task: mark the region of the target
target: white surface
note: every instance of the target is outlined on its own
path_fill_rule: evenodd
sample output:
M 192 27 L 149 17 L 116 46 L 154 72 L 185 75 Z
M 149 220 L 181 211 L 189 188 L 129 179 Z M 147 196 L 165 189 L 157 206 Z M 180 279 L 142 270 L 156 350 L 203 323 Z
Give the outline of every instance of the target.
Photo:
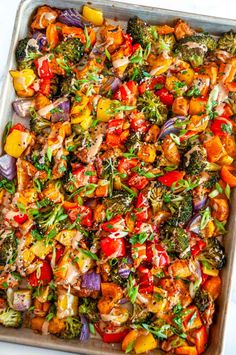
M 170 0 L 119 0 L 124 2 L 128 2 L 132 4 L 143 4 L 157 7 L 190 12 L 222 17 L 236 19 L 236 0 L 180 0 L 176 1 Z M 13 28 L 14 20 L 18 5 L 20 1 L 18 0 L 0 0 L 0 56 L 1 60 L 0 65 L 0 85 L 6 63 L 9 46 Z M 233 290 L 232 301 L 230 302 L 228 323 L 226 330 L 226 346 L 224 355 L 236 355 L 236 349 L 235 323 L 236 315 L 236 276 L 233 282 Z M 48 350 L 0 342 L 0 355 L 65 355 L 69 353 Z

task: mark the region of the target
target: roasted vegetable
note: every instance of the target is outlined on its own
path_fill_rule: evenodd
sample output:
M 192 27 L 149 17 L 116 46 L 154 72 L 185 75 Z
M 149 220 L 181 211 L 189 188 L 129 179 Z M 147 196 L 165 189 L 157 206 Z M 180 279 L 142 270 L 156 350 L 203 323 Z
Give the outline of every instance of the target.
M 171 212 L 171 217 L 168 221 L 168 224 L 175 226 L 185 226 L 190 219 L 191 219 L 193 211 L 193 203 L 192 196 L 190 192 L 187 192 L 187 193 L 174 197 L 173 198 L 167 205 Z
M 10 231 L 5 230 L 7 231 L 2 231 L 0 237 L 1 248 L 0 249 L 0 265 L 10 264 L 14 262 L 17 256 L 17 246 L 18 244 L 17 239 L 15 236 L 14 232 L 9 230 Z
M 42 134 L 44 130 L 50 128 L 51 123 L 50 120 L 48 120 L 39 115 L 33 108 L 30 113 L 31 117 L 30 118 L 30 129 L 37 134 Z
M 145 74 L 146 70 L 145 66 L 138 64 L 136 64 L 130 63 L 127 67 L 124 73 L 124 79 L 128 81 L 131 80 L 138 82 L 145 78 Z
M 197 67 L 203 64 L 204 59 L 208 51 L 213 51 L 216 47 L 217 43 L 214 38 L 209 35 L 203 34 L 198 34 L 200 35 L 195 35 L 183 38 L 176 43 L 175 49 L 175 53 L 180 55 L 184 61 L 189 61 L 193 67 Z
M 79 318 L 75 317 L 67 317 L 66 321 L 65 322 L 65 328 L 59 335 L 60 338 L 67 339 L 73 339 L 79 337 L 80 334 L 82 329 L 82 324 Z
M 226 262 L 226 258 L 224 252 L 224 248 L 220 243 L 217 238 L 208 238 L 206 247 L 204 248 L 198 256 L 198 260 L 208 269 L 215 269 L 219 270 L 222 269 Z
M 34 219 L 35 220 L 38 227 L 42 232 L 46 232 L 50 227 L 55 226 L 55 228 L 58 223 L 60 226 L 60 221 L 62 221 L 68 217 L 64 214 L 64 210 L 63 209 L 60 205 L 57 204 L 53 206 L 48 206 L 39 210 L 34 210 L 30 211 L 31 214 Z
M 173 34 L 167 34 L 163 35 L 159 35 L 157 39 L 154 44 L 154 47 L 158 54 L 163 54 L 161 53 L 166 52 L 168 53 L 172 51 L 174 47 L 176 40 L 175 42 L 175 38 Z
M 1 324 L 6 327 L 15 328 L 19 328 L 22 326 L 23 320 L 23 315 L 21 312 L 14 310 L 10 308 L 3 309 L 5 310 L 0 311 L 0 324 Z
M 207 165 L 207 158 L 205 148 L 199 145 L 195 145 L 183 155 L 183 167 L 187 174 L 192 176 L 196 176 L 197 175 L 203 171 Z
M 230 32 L 225 33 L 219 38 L 217 47 L 222 50 L 226 51 L 232 54 L 232 55 L 236 55 L 236 33 L 232 31 L 228 31 Z
M 196 291 L 196 293 L 194 298 L 194 302 L 200 311 L 203 312 L 207 309 L 211 302 L 210 296 L 209 295 L 204 289 L 200 288 Z
M 148 197 L 151 203 L 151 204 L 154 214 L 162 209 L 163 204 L 164 200 L 163 201 L 163 196 L 166 192 L 167 191 L 167 187 L 157 181 L 151 186 L 148 192 Z
M 40 56 L 40 54 L 38 46 L 36 40 L 33 40 L 28 37 L 19 41 L 16 47 L 15 54 L 17 65 L 19 70 L 30 68 L 31 68 L 33 60 L 39 56 Z
M 97 304 L 97 302 L 95 299 L 89 298 L 84 298 L 83 297 L 82 302 L 79 306 L 79 314 L 81 314 L 85 315 L 89 322 L 94 323 L 96 323 L 99 319 Z
M 111 197 L 107 198 L 104 199 L 104 204 L 106 208 L 109 212 L 110 213 L 114 215 L 118 214 L 122 214 L 128 211 L 130 207 L 132 199 L 131 198 L 128 192 L 124 191 L 113 191 L 113 193 Z
M 61 55 L 64 59 L 72 63 L 78 63 L 81 58 L 83 54 L 83 46 L 81 42 L 78 38 L 69 38 L 65 41 L 60 43 L 55 49 L 55 51 L 56 53 Z
M 161 238 L 163 243 L 165 246 L 168 252 L 175 255 L 176 254 L 179 258 L 184 259 L 190 257 L 189 239 L 188 235 L 183 228 L 179 227 L 174 227 L 167 225 L 165 225 L 162 229 L 162 234 Z
M 151 29 L 149 25 L 146 24 L 143 20 L 136 16 L 131 18 L 128 21 L 127 28 L 127 32 L 132 38 L 134 42 L 135 43 L 139 43 L 144 49 L 152 40 Z
M 143 95 L 138 98 L 137 106 L 139 110 L 143 112 L 147 120 L 151 121 L 150 122 L 159 126 L 163 125 L 167 119 L 167 108 L 160 100 L 160 98 L 153 93 L 149 91 L 146 91 Z

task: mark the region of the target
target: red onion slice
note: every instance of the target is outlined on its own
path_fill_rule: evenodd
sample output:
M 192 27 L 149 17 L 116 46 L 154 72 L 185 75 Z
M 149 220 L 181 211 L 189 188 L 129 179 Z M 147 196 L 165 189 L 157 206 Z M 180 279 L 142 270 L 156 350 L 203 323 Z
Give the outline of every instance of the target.
M 158 137 L 158 139 L 163 139 L 165 136 L 170 134 L 171 133 L 176 134 L 183 128 L 179 127 L 175 127 L 174 125 L 177 119 L 178 120 L 183 121 L 187 118 L 184 116 L 177 116 L 173 118 L 172 118 L 165 122 L 165 123 L 162 127 L 160 133 Z
M 16 159 L 12 157 L 7 154 L 4 154 L 4 155 L 0 157 L 0 176 L 1 176 L 8 179 L 9 180 L 13 180 L 16 175 Z
M 100 291 L 101 283 L 101 278 L 100 274 L 98 274 L 94 271 L 90 272 L 88 272 L 83 275 L 82 278 L 82 288 L 87 288 L 85 289 L 96 291 Z
M 83 341 L 81 342 L 88 340 L 90 336 L 89 328 L 87 320 L 85 316 L 84 315 L 80 315 L 80 317 L 82 325 L 82 329 L 80 335 L 80 341 Z
M 70 26 L 74 26 L 78 27 L 83 28 L 86 26 L 91 26 L 92 24 L 82 16 L 78 10 L 73 8 L 69 8 L 62 11 L 58 19 L 61 22 L 65 24 Z
M 21 99 L 17 100 L 12 103 L 13 109 L 17 115 L 23 118 L 31 117 L 30 116 L 30 109 L 31 107 L 35 107 L 35 100 L 31 98 L 29 99 Z

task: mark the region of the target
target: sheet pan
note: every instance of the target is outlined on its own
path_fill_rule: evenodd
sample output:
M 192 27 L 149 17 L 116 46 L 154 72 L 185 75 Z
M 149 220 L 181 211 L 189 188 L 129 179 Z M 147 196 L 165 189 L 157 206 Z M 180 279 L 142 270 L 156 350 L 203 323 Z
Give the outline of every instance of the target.
M 225 19 L 181 12 L 137 5 L 128 4 L 103 0 L 95 0 L 89 3 L 102 10 L 106 18 L 115 18 L 124 21 L 132 16 L 137 15 L 150 23 L 173 23 L 176 19 L 181 18 L 186 20 L 195 28 L 200 28 L 210 33 L 218 35 L 231 29 L 236 29 L 236 21 Z M 2 88 L 2 93 L 0 101 L 0 138 L 6 124 L 13 115 L 11 103 L 15 98 L 15 94 L 8 71 L 15 67 L 14 50 L 18 40 L 26 36 L 28 28 L 28 23 L 33 11 L 39 6 L 46 4 L 50 6 L 61 8 L 66 8 L 73 7 L 80 8 L 87 2 L 79 0 L 22 0 L 17 11 L 11 44 L 7 63 L 5 79 Z M 223 353 L 225 338 L 225 329 L 230 299 L 232 275 L 235 256 L 236 238 L 236 191 L 233 191 L 231 213 L 228 228 L 228 233 L 224 238 L 224 244 L 227 256 L 227 264 L 222 273 L 223 286 L 221 295 L 218 301 L 215 322 L 211 328 L 210 337 L 210 344 L 205 354 L 208 355 L 219 355 Z M 3 341 L 28 345 L 77 353 L 91 355 L 100 355 L 123 354 L 120 350 L 120 345 L 111 346 L 103 343 L 99 339 L 93 338 L 87 342 L 81 343 L 75 340 L 65 341 L 50 335 L 44 336 L 38 334 L 34 334 L 32 330 L 24 328 L 20 329 L 7 329 L 0 326 L 0 341 Z M 160 351 L 155 350 L 152 354 L 161 354 Z

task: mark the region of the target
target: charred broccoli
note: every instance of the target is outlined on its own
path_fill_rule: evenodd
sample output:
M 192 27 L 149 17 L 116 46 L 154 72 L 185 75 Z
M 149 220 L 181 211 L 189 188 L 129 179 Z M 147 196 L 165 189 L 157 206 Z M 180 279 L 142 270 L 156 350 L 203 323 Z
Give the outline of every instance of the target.
M 167 119 L 167 115 L 168 111 L 166 106 L 161 102 L 159 97 L 158 97 L 152 92 L 148 91 L 144 93 L 144 95 L 139 97 L 138 100 L 137 104 L 137 108 L 144 113 L 145 117 L 153 124 L 155 124 L 159 126 L 163 125 Z
M 24 70 L 22 69 L 30 68 L 33 61 L 36 58 L 41 54 L 38 50 L 38 46 L 36 42 L 36 41 L 33 40 L 27 37 L 27 38 L 20 40 L 17 45 L 15 52 L 15 56 L 17 64 L 19 70 Z
M 158 54 L 162 54 L 164 52 L 169 52 L 173 50 L 175 43 L 175 38 L 173 34 L 167 34 L 165 35 L 159 35 L 156 41 L 155 40 L 155 45 L 154 45 L 156 50 Z
M 196 305 L 201 312 L 204 312 L 208 307 L 211 301 L 208 292 L 201 288 L 199 288 L 196 292 L 194 299 L 194 301 Z
M 215 184 L 219 181 L 220 177 L 219 173 L 217 172 L 213 172 L 215 173 L 209 173 L 208 172 L 209 176 L 208 180 L 204 183 L 204 187 L 208 189 L 210 189 L 214 188 Z
M 68 38 L 66 41 L 62 42 L 55 48 L 55 52 L 58 54 L 62 55 L 66 61 L 67 60 L 75 64 L 75 63 L 79 62 L 79 61 L 82 56 L 83 52 L 83 46 L 81 42 L 78 38 Z
M 145 71 L 144 69 L 145 67 L 136 63 L 129 63 L 129 64 L 124 74 L 124 79 L 127 81 L 132 80 L 138 82 L 145 78 Z
M 138 323 L 136 324 L 144 323 L 148 322 L 151 318 L 153 314 L 146 309 L 146 308 L 141 306 L 136 303 L 134 303 L 133 308 L 132 319 L 131 317 L 132 323 Z
M 172 214 L 171 218 L 168 220 L 168 224 L 172 225 L 177 227 L 178 225 L 185 226 L 187 222 L 191 219 L 193 211 L 193 201 L 192 196 L 190 192 L 187 192 L 178 198 L 174 199 L 167 204 L 167 206 L 170 210 Z
M 166 247 L 168 252 L 172 254 L 176 254 L 179 258 L 184 259 L 190 257 L 189 239 L 188 235 L 183 228 L 179 227 L 173 227 L 169 225 L 166 224 L 163 229 L 162 232 L 161 239 L 164 244 Z
M 14 328 L 18 328 L 22 326 L 23 320 L 23 316 L 21 312 L 14 310 L 10 308 L 9 308 L 2 310 L 0 313 L 0 324 L 1 324 L 6 327 Z
M 208 51 L 212 51 L 216 48 L 217 44 L 217 43 L 214 38 L 209 35 L 205 34 L 198 34 L 200 35 L 195 35 L 187 37 L 184 38 L 177 42 L 175 46 L 175 52 L 176 54 L 180 54 L 183 60 L 188 61 L 190 62 L 193 67 L 197 67 L 203 64 L 204 59 L 206 54 Z
M 151 204 L 153 211 L 154 214 L 161 210 L 163 205 L 164 199 L 163 201 L 163 196 L 167 189 L 166 186 L 157 181 L 153 184 L 151 186 L 148 190 L 148 198 L 151 203 Z
M 226 262 L 226 258 L 224 252 L 224 248 L 220 243 L 215 237 L 214 237 L 207 239 L 207 244 L 206 246 L 198 256 L 198 260 L 207 268 L 211 268 L 218 269 L 218 270 L 222 269 Z
M 64 209 L 59 205 L 53 205 L 55 206 L 50 206 L 44 207 L 39 210 L 34 209 L 29 211 L 32 217 L 35 221 L 40 231 L 44 232 L 45 233 L 49 228 L 50 227 L 55 226 L 56 228 L 57 223 L 58 223 L 66 219 L 67 217 L 68 216 L 64 214 Z
M 9 230 L 10 231 L 2 231 L 2 232 L 0 236 L 0 246 L 1 244 L 0 253 L 0 265 L 10 264 L 14 262 L 17 256 L 17 248 L 18 244 L 17 243 L 17 239 L 15 236 L 14 232 Z
M 113 214 L 113 215 L 126 213 L 130 208 L 132 199 L 131 198 L 128 192 L 121 190 L 119 191 L 113 191 L 113 193 L 112 197 L 105 198 L 104 200 L 104 204 L 107 210 Z
M 71 95 L 75 90 L 73 88 L 72 84 L 73 76 L 69 75 L 70 76 L 63 77 L 60 83 L 61 94 L 62 96 L 67 95 Z
M 187 174 L 192 176 L 196 175 L 200 173 L 204 170 L 207 165 L 207 156 L 204 147 L 196 145 L 197 146 L 194 146 L 189 150 L 185 154 L 183 158 L 183 167 Z
M 31 109 L 30 114 L 30 129 L 36 134 L 42 134 L 42 132 L 46 129 L 50 128 L 51 122 L 48 120 L 39 115 L 34 109 Z
M 137 153 L 140 146 L 141 140 L 141 138 L 140 133 L 136 132 L 131 132 L 128 138 L 125 142 L 125 145 L 128 150 L 133 152 L 135 154 Z
M 138 43 L 144 48 L 152 41 L 151 28 L 148 24 L 138 17 L 136 16 L 134 17 L 133 17 L 128 20 L 127 29 L 127 34 L 131 35 L 132 38 L 134 43 Z
M 79 307 L 79 314 L 84 314 L 90 323 L 95 323 L 99 321 L 99 318 L 97 306 L 97 302 L 95 299 L 89 298 L 84 298 L 82 299 L 82 303 Z
M 225 33 L 219 38 L 218 43 L 218 48 L 222 50 L 226 51 L 232 54 L 233 56 L 236 55 L 236 33 L 232 31 L 228 31 L 230 32 Z
M 65 328 L 59 336 L 64 339 L 73 339 L 79 337 L 80 333 L 81 333 L 82 325 L 80 319 L 76 317 L 68 317 L 65 322 Z

